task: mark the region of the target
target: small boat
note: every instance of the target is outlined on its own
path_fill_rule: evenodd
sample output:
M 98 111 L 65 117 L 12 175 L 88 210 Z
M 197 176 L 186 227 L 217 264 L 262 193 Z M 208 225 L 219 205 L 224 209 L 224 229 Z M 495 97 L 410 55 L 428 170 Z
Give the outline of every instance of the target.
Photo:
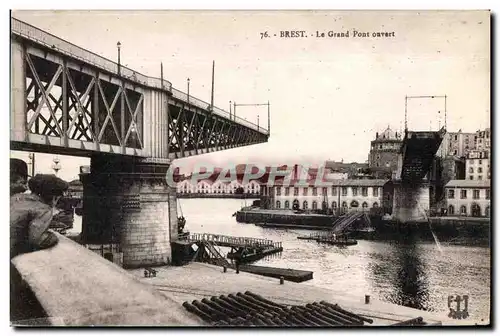
M 325 243 L 331 245 L 348 246 L 357 245 L 357 241 L 353 239 L 343 239 L 323 238 L 321 239 L 320 239 L 315 240 L 319 243 Z

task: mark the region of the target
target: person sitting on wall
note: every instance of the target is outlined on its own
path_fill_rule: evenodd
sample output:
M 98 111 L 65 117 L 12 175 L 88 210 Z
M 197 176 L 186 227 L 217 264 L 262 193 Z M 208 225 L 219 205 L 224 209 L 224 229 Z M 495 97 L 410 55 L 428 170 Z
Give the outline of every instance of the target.
M 68 184 L 64 181 L 54 175 L 38 174 L 29 180 L 28 184 L 31 194 L 14 194 L 10 200 L 10 253 L 12 258 L 19 254 L 31 252 L 37 250 L 49 248 L 57 244 L 58 240 L 54 233 L 47 230 L 53 219 L 53 209 L 60 198 L 68 188 Z
M 11 158 L 10 161 L 10 196 L 19 193 L 24 193 L 27 189 L 28 169 L 27 164 L 23 160 Z

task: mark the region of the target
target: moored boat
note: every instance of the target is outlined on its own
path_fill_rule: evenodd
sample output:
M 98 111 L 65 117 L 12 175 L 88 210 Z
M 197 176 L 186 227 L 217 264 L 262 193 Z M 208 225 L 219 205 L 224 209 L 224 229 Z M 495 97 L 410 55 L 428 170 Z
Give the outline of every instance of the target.
M 357 245 L 357 241 L 353 239 L 338 239 L 328 238 L 325 238 L 321 239 L 317 239 L 316 241 L 319 243 L 325 243 L 330 245 L 347 246 Z

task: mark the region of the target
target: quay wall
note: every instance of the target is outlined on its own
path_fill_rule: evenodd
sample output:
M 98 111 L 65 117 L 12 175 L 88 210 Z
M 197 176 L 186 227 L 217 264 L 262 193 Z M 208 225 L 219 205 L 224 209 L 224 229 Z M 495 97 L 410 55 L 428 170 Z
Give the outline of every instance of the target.
M 490 218 L 458 217 L 430 217 L 428 221 L 411 221 L 403 222 L 396 220 L 386 220 L 376 215 L 370 215 L 371 226 L 376 230 L 372 233 L 361 232 L 356 231 L 352 233 L 359 238 L 374 239 L 391 239 L 403 236 L 416 236 L 428 240 L 434 240 L 432 233 L 436 234 L 439 239 L 456 238 L 472 238 L 487 241 L 490 236 Z M 267 223 L 288 225 L 292 227 L 316 229 L 320 228 L 329 229 L 337 217 L 333 216 L 312 214 L 297 214 L 290 211 L 252 209 L 248 208 L 237 211 L 236 216 L 237 221 L 243 223 Z
M 183 193 L 177 193 L 177 197 L 178 199 L 183 198 L 212 198 L 233 199 L 253 199 L 257 200 L 260 196 L 259 195 L 243 194 L 216 194 L 194 193 L 189 193 L 191 194 Z
M 248 211 L 242 210 L 236 212 L 236 220 L 241 223 L 258 223 L 267 222 L 279 224 L 289 224 L 311 226 L 318 226 L 331 227 L 333 222 L 337 218 L 336 216 L 311 214 L 296 214 L 292 212 L 273 212 L 268 210 L 264 211 L 252 210 Z

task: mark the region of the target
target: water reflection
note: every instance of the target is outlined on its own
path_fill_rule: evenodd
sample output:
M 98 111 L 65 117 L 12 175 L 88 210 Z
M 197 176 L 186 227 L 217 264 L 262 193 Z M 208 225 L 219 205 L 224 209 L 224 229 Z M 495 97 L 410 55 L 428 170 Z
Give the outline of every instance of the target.
M 410 236 L 401 240 L 393 242 L 390 244 L 373 245 L 383 250 L 372 252 L 368 269 L 372 272 L 369 276 L 373 287 L 384 300 L 409 307 L 418 309 L 429 310 L 429 285 L 428 276 L 426 270 L 426 264 L 422 261 L 420 249 L 416 242 L 414 237 Z
M 334 290 L 345 290 L 346 294 L 361 298 L 370 293 L 374 299 L 440 312 L 448 312 L 447 301 L 448 295 L 470 295 L 469 310 L 472 319 L 490 318 L 490 248 L 442 244 L 442 254 L 434 243 L 424 242 L 413 237 L 408 237 L 402 241 L 376 240 L 378 241 L 359 240 L 357 245 L 343 248 L 296 239 L 301 235 L 308 235 L 315 232 L 295 229 L 278 229 L 264 228 L 250 224 L 237 223 L 232 214 L 240 208 L 242 202 L 238 200 L 224 199 L 182 199 L 183 213 L 187 220 L 187 230 L 194 232 L 204 232 L 269 239 L 283 242 L 284 250 L 282 254 L 258 261 L 257 265 L 299 269 L 313 271 L 313 278 L 307 284 Z

